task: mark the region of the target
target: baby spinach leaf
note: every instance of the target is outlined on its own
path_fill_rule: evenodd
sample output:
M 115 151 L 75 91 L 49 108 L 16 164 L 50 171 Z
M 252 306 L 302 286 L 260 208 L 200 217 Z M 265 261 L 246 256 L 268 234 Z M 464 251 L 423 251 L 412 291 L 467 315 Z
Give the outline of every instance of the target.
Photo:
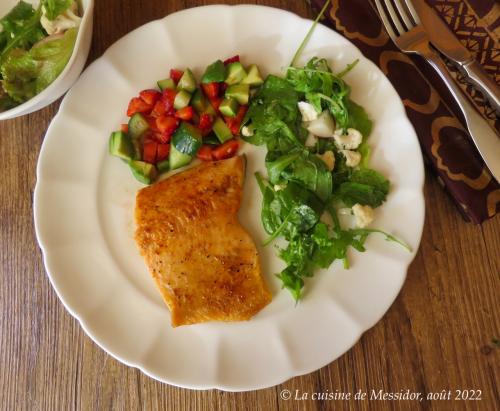
M 353 172 L 349 180 L 340 184 L 334 195 L 350 207 L 357 203 L 364 205 L 368 205 L 372 207 L 379 207 L 385 200 L 389 191 L 389 181 L 379 173 L 371 169 L 360 169 Z

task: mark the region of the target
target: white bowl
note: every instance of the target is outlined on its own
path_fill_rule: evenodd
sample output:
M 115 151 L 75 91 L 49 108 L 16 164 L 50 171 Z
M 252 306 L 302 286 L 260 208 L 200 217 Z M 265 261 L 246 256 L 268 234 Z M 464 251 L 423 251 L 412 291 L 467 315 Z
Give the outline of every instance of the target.
M 65 68 L 55 81 L 44 90 L 29 100 L 9 110 L 0 113 L 0 120 L 9 119 L 36 111 L 50 104 L 64 94 L 73 84 L 77 79 L 82 71 L 88 56 L 91 42 L 93 17 L 94 0 L 81 0 L 79 2 L 83 11 L 83 17 L 79 29 L 73 53 Z M 0 18 L 7 14 L 18 2 L 18 0 L 2 0 L 0 3 Z M 26 0 L 31 3 L 38 4 L 38 0 Z

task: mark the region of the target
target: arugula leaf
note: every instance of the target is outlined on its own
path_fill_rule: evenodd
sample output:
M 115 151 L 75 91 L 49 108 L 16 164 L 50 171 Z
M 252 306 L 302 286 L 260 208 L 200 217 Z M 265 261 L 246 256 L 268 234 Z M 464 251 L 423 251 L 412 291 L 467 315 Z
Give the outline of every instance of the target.
M 55 39 L 34 47 L 29 51 L 18 49 L 12 51 L 5 62 L 0 69 L 3 79 L 2 83 L 5 91 L 15 102 L 24 102 L 39 93 L 51 84 L 59 75 L 63 70 L 71 56 L 75 42 L 77 33 L 77 29 L 73 29 L 67 30 L 62 38 Z
M 343 201 L 346 205 L 350 207 L 357 203 L 364 205 L 368 205 L 372 207 L 378 207 L 385 201 L 389 190 L 390 183 L 384 176 L 372 169 L 360 169 L 353 172 L 349 180 L 341 184 L 334 194 L 338 198 Z
M 372 128 L 373 124 L 363 107 L 359 105 L 353 101 L 349 99 L 347 100 L 348 120 L 348 127 L 356 129 L 362 134 L 365 140 L 370 135 Z
M 41 11 L 40 7 L 36 10 L 29 4 L 21 0 L 9 13 L 0 20 L 0 25 L 2 28 L 0 35 L 0 65 L 4 62 L 9 53 L 16 48 L 21 48 L 28 49 L 34 44 L 43 39 L 46 35 L 40 23 Z
M 339 77 L 332 73 L 330 68 L 326 60 L 314 57 L 302 68 L 289 67 L 287 71 L 286 78 L 293 86 L 298 91 L 304 93 L 306 100 L 312 104 L 318 112 L 328 109 L 335 119 L 340 128 L 347 128 L 348 124 L 348 112 L 347 103 L 350 92 L 350 87 Z
M 67 10 L 72 4 L 74 0 L 42 0 L 41 4 L 44 7 L 47 18 L 52 21 L 58 16 Z

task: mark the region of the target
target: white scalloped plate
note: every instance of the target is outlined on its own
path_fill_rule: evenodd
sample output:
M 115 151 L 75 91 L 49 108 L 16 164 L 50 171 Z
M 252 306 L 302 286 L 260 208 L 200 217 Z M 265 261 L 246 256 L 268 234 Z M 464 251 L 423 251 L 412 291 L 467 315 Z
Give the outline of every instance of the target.
M 264 274 L 274 294 L 273 302 L 250 321 L 237 323 L 212 323 L 172 328 L 168 311 L 154 285 L 135 245 L 133 215 L 136 191 L 141 187 L 123 163 L 107 154 L 108 134 L 126 120 L 124 113 L 129 99 L 143 89 L 151 87 L 173 67 L 192 67 L 198 76 L 208 63 L 240 53 L 245 64 L 256 63 L 267 73 L 278 73 L 288 62 L 312 22 L 287 12 L 260 6 L 209 6 L 186 10 L 140 27 L 117 42 L 85 71 L 64 100 L 45 137 L 38 164 L 34 206 L 37 237 L 44 254 L 44 261 L 50 280 L 62 302 L 93 340 L 117 359 L 161 381 L 188 388 L 240 391 L 269 387 L 293 377 L 319 369 L 340 356 L 383 316 L 399 292 L 413 255 L 375 235 L 368 239 L 366 253 L 351 252 L 352 267 L 346 271 L 337 263 L 308 281 L 303 301 L 296 306 L 287 291 L 281 290 L 274 274 L 282 267 L 273 247 L 259 248 Z M 391 179 L 392 189 L 387 202 L 376 213 L 376 225 L 403 238 L 416 250 L 419 244 L 424 219 L 423 182 L 423 164 L 417 139 L 398 96 L 384 75 L 349 42 L 333 31 L 319 25 L 311 39 L 302 60 L 315 55 L 328 57 L 338 71 L 358 57 L 361 63 L 345 78 L 351 84 L 353 98 L 365 107 L 374 120 L 374 129 L 370 138 L 373 149 L 372 165 Z M 264 151 L 247 145 L 243 148 L 248 157 L 247 177 L 240 219 L 258 244 L 266 237 L 259 219 L 261 198 L 252 173 L 264 170 Z

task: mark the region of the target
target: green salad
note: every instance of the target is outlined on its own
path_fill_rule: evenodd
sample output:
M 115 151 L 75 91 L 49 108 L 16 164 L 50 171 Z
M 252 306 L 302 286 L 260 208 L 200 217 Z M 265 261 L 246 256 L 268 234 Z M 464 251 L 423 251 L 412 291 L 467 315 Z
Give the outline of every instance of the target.
M 77 2 L 70 0 L 41 0 L 38 7 L 34 8 L 31 4 L 21 1 L 6 15 L 0 19 L 0 111 L 4 111 L 14 107 L 32 98 L 51 84 L 63 70 L 71 56 L 74 46 L 80 21 Z
M 252 99 L 243 122 L 242 138 L 252 144 L 267 147 L 266 161 L 267 179 L 257 173 L 256 177 L 263 196 L 261 216 L 263 227 L 269 235 L 265 246 L 280 236 L 287 241 L 286 247 L 278 248 L 279 256 L 286 264 L 286 268 L 277 275 L 296 300 L 300 299 L 306 278 L 311 277 L 317 268 L 327 268 L 338 258 L 348 268 L 348 251 L 350 247 L 363 253 L 366 238 L 373 233 L 378 233 L 410 250 L 407 245 L 393 236 L 368 226 L 373 221 L 373 211 L 385 201 L 390 189 L 390 182 L 381 174 L 368 166 L 370 152 L 368 142 L 373 123 L 364 109 L 350 98 L 350 87 L 343 79 L 344 75 L 355 68 L 357 60 L 338 73 L 333 72 L 326 59 L 314 57 L 304 67 L 295 67 L 295 62 L 312 30 L 313 26 L 283 77 L 269 75 Z M 356 223 L 354 228 L 343 228 L 338 217 L 339 212 L 352 214 Z

